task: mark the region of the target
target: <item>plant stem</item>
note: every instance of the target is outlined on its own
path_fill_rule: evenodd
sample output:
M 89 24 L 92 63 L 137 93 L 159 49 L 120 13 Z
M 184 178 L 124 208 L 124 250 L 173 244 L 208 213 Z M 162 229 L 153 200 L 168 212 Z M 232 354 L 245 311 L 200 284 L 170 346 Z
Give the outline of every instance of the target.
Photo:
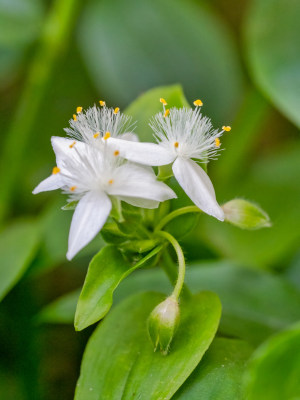
M 187 206 L 182 208 L 181 208 L 174 211 L 164 217 L 158 224 L 155 229 L 155 232 L 157 232 L 161 230 L 165 225 L 175 218 L 181 215 L 183 215 L 187 213 L 192 213 L 203 212 L 196 206 Z
M 6 216 L 19 173 L 22 168 L 22 158 L 30 137 L 31 130 L 47 87 L 48 80 L 56 60 L 63 51 L 65 47 L 73 24 L 75 20 L 74 13 L 78 11 L 79 0 L 55 0 L 51 9 L 44 23 L 41 35 L 40 44 L 29 70 L 27 79 L 21 96 L 10 128 L 3 146 L 3 151 L 1 159 L 0 170 L 6 172 L 2 174 L 1 182 L 0 203 L 0 221 Z
M 178 299 L 182 290 L 184 284 L 185 272 L 185 260 L 183 252 L 180 245 L 176 239 L 170 234 L 168 232 L 160 231 L 155 233 L 157 234 L 157 235 L 164 238 L 169 241 L 169 242 L 173 247 L 176 253 L 178 260 L 179 267 L 178 272 L 178 276 L 172 295 L 173 296 L 177 299 Z

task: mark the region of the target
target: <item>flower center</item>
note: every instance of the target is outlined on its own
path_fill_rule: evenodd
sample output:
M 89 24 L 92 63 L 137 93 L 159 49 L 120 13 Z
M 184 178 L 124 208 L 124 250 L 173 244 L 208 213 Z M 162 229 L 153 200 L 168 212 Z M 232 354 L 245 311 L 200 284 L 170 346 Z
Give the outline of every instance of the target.
M 111 178 L 108 182 L 110 185 L 113 184 L 114 180 L 112 179 Z
M 76 190 L 77 186 L 72 186 L 71 188 L 70 186 L 70 191 L 74 192 Z
M 177 148 L 179 147 L 179 142 L 177 141 L 175 142 L 174 143 L 174 147 Z
M 114 151 L 114 156 L 118 156 L 120 154 L 118 150 Z
M 56 166 L 55 166 L 52 171 L 52 175 L 53 173 L 54 175 L 60 172 L 60 168 Z
M 110 132 L 106 132 L 103 138 L 105 140 L 106 140 L 111 136 Z

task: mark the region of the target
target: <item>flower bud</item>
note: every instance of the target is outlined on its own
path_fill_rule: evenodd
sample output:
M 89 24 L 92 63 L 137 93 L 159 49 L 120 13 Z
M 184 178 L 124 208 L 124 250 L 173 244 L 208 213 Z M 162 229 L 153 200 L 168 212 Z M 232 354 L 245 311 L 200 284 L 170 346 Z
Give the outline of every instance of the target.
M 159 346 L 161 352 L 165 355 L 167 354 L 172 340 L 179 324 L 179 314 L 180 314 L 178 301 L 175 297 L 171 296 L 154 308 L 150 315 L 148 319 L 148 331 L 152 342 L 154 347 L 155 352 Z
M 261 208 L 254 204 L 248 201 L 241 199 L 235 199 L 226 203 L 222 206 L 225 216 L 225 221 L 226 221 L 240 228 L 244 229 L 253 230 L 271 226 L 271 223 L 269 217 Z

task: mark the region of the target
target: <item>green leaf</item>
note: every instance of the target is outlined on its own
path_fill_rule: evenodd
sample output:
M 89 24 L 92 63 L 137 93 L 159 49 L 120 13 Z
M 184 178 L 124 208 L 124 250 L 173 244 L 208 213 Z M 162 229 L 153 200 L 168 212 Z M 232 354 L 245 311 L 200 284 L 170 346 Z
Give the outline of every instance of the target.
M 82 21 L 78 37 L 81 52 L 93 79 L 103 96 L 109 96 L 119 103 L 127 104 L 141 93 L 153 87 L 168 83 L 181 83 L 191 101 L 200 98 L 204 102 L 206 114 L 211 115 L 214 111 L 220 123 L 227 122 L 239 104 L 241 92 L 241 68 L 230 33 L 221 19 L 217 18 L 205 2 L 197 2 L 189 0 L 144 0 L 116 1 L 105 0 L 100 2 L 95 0 L 88 3 Z M 160 97 L 164 97 L 163 93 L 154 99 L 162 109 L 158 101 Z M 170 99 L 166 96 L 167 103 Z
M 164 299 L 163 295 L 156 293 L 145 293 L 136 295 L 127 299 L 114 309 L 95 331 L 90 339 L 85 352 L 75 396 L 76 400 L 108 399 L 113 400 L 124 399 L 155 400 L 170 399 L 199 363 L 214 337 L 219 321 L 221 310 L 220 302 L 215 294 L 208 292 L 204 292 L 194 296 L 191 302 L 181 304 L 181 322 L 173 341 L 169 355 L 165 356 L 154 352 L 146 331 L 146 321 L 153 308 Z
M 252 351 L 248 344 L 242 341 L 222 338 L 216 338 L 210 347 L 200 363 L 192 374 L 172 398 L 172 400 L 227 400 L 242 399 L 242 386 L 241 382 L 246 363 Z
M 300 5 L 299 1 L 271 0 L 253 0 L 247 18 L 247 22 L 245 27 L 247 56 L 250 70 L 256 83 L 280 111 L 300 128 L 300 117 L 299 113 L 300 103 L 299 95 L 300 87 L 300 60 L 299 45 L 300 27 L 299 23 Z
M 157 247 L 134 265 L 132 266 L 124 259 L 120 251 L 115 246 L 109 245 L 101 250 L 91 261 L 79 300 L 77 305 L 75 317 L 75 329 L 79 331 L 96 322 L 105 316 L 111 307 L 113 300 L 113 293 L 121 281 L 136 269 L 142 265 L 161 250 L 162 246 Z
M 247 399 L 252 400 L 295 400 L 300 398 L 300 383 L 299 379 L 300 363 L 300 322 L 289 329 L 274 336 L 260 346 L 255 352 L 245 376 L 245 383 L 247 395 Z
M 0 234 L 0 300 L 2 300 L 5 296 L 22 277 L 36 254 L 38 244 L 40 240 L 37 226 L 34 221 L 18 221 L 4 229 Z
M 78 200 L 73 201 L 69 202 L 60 208 L 63 210 L 75 210 L 78 203 Z
M 185 97 L 181 85 L 172 85 L 170 86 L 165 86 L 157 87 L 148 91 L 140 96 L 127 107 L 125 111 L 128 115 L 132 116 L 133 120 L 138 122 L 138 135 L 141 141 L 154 141 L 153 132 L 149 125 L 150 118 L 152 118 L 157 113 L 162 111 L 162 106 L 159 100 L 161 97 L 165 98 L 168 103 L 168 107 L 172 107 L 175 106 L 179 108 L 184 106 L 189 108 L 189 104 Z

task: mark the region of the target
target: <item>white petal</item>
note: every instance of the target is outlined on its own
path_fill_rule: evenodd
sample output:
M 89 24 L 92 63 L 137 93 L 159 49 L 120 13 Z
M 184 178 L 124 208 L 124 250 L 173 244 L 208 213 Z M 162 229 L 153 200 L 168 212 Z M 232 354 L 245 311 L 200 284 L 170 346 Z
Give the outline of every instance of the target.
M 126 196 L 120 196 L 119 199 L 126 202 L 131 205 L 138 207 L 152 209 L 157 208 L 159 205 L 159 201 L 152 200 L 141 198 L 137 198 Z
M 199 208 L 206 213 L 213 216 L 221 221 L 224 221 L 224 213 L 220 206 L 217 203 L 214 189 L 210 179 L 203 169 L 198 164 L 191 160 L 180 158 L 178 157 L 174 163 L 172 168 L 175 177 L 186 193 L 195 204 Z
M 130 132 L 126 132 L 122 134 L 117 138 L 124 140 L 136 142 L 139 142 L 139 138 L 136 133 Z
M 53 174 L 49 176 L 49 177 L 45 179 L 34 189 L 32 193 L 35 194 L 46 191 L 49 191 L 59 189 L 63 185 L 60 178 L 59 173 L 57 174 Z
M 161 202 L 169 199 L 177 197 L 173 190 L 165 184 L 154 179 L 149 179 L 145 175 L 145 179 L 141 179 L 137 181 L 133 179 L 132 180 L 128 180 L 118 184 L 113 184 L 107 189 L 107 193 L 111 195 L 120 196 L 124 196 L 134 198 L 153 200 Z
M 51 139 L 52 146 L 56 156 L 56 161 L 58 166 L 60 167 L 63 160 L 71 157 L 78 158 L 78 155 L 75 149 L 75 146 L 81 153 L 83 152 L 87 152 L 88 150 L 88 145 L 80 141 L 66 138 L 53 136 Z
M 102 228 L 108 217 L 112 207 L 111 202 L 107 195 L 102 192 L 89 192 L 80 200 L 76 208 L 73 216 L 70 230 L 67 257 L 70 260 L 84 247 L 91 241 Z
M 165 165 L 170 163 L 174 161 L 175 157 L 171 152 L 167 150 L 163 147 L 157 144 L 151 143 L 146 143 L 129 141 L 110 137 L 107 141 L 108 145 L 113 147 L 113 149 L 120 151 L 120 156 L 129 160 L 135 162 L 145 165 L 156 166 Z

